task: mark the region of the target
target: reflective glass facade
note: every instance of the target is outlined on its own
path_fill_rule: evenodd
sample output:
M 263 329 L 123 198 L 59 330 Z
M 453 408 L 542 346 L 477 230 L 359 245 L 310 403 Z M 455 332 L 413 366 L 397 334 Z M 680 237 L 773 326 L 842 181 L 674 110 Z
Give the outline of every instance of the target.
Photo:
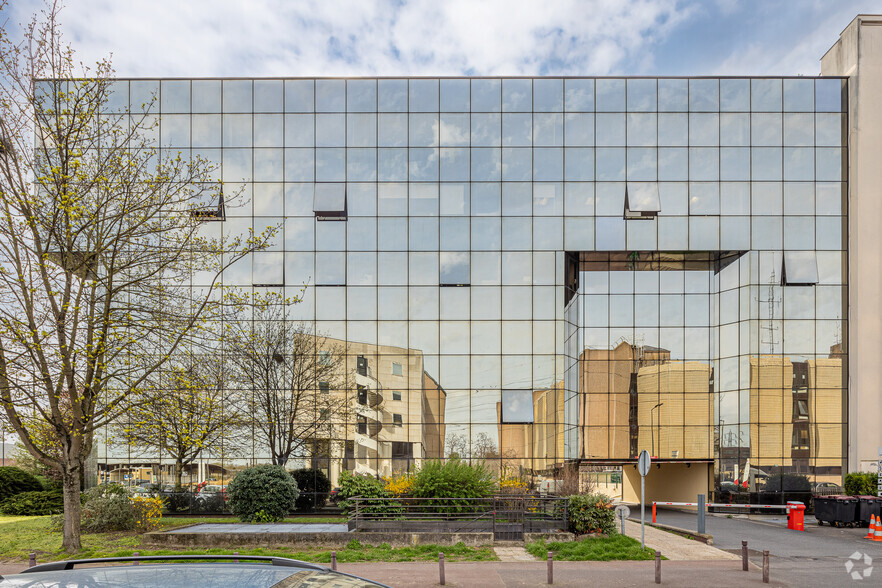
M 501 472 L 515 471 L 533 481 L 557 476 L 564 464 L 581 464 L 581 471 L 629 466 L 643 448 L 667 464 L 705 464 L 714 488 L 747 481 L 756 491 L 773 472 L 806 474 L 812 482 L 840 481 L 845 451 L 847 273 L 845 104 L 843 78 L 535 78 L 203 80 L 134 80 L 115 83 L 111 104 L 138 110 L 155 94 L 156 141 L 163 156 L 201 157 L 216 163 L 225 190 L 245 192 L 249 205 L 225 210 L 225 221 L 206 223 L 206 230 L 234 234 L 281 224 L 274 246 L 226 270 L 223 285 L 304 295 L 284 320 L 316 334 L 315 353 L 343 353 L 343 382 L 331 392 L 352 397 L 351 409 L 335 413 L 292 456 L 291 463 L 321 467 L 335 480 L 342 469 L 385 476 L 432 458 L 482 458 Z M 154 451 L 120 446 L 100 449 L 101 474 L 165 462 Z M 251 423 L 254 441 L 220 456 L 202 455 L 204 471 L 271 459 L 259 436 L 260 423 Z

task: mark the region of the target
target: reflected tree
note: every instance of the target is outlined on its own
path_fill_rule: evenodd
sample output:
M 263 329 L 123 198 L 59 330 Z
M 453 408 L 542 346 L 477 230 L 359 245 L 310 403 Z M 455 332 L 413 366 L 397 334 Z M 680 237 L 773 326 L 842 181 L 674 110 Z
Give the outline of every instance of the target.
M 143 401 L 130 409 L 126 423 L 120 425 L 122 439 L 135 446 L 155 449 L 173 459 L 175 491 L 182 489 L 182 475 L 185 469 L 206 452 L 222 458 L 225 453 L 233 451 L 242 435 L 243 416 L 237 404 L 228 402 L 228 377 L 221 360 L 202 356 L 162 371 L 156 385 L 146 392 Z
M 226 352 L 241 391 L 240 401 L 249 415 L 257 442 L 268 449 L 273 464 L 285 466 L 291 458 L 312 453 L 316 447 L 325 446 L 329 441 L 343 436 L 348 411 L 352 404 L 346 362 L 346 347 L 341 343 L 315 333 L 310 325 L 287 320 L 287 310 L 298 301 L 272 292 L 267 294 L 255 293 L 245 306 L 253 316 L 228 323 L 224 338 Z

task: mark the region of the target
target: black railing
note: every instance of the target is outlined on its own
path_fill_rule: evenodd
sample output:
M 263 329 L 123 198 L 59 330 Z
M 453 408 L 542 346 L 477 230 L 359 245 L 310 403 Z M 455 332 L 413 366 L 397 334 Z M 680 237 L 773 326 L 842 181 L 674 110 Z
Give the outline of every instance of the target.
M 514 495 L 502 495 L 488 498 L 370 498 L 354 497 L 350 499 L 348 527 L 351 531 L 372 532 L 493 532 L 495 539 L 522 539 L 524 533 L 562 531 L 567 529 L 567 499 L 559 497 Z

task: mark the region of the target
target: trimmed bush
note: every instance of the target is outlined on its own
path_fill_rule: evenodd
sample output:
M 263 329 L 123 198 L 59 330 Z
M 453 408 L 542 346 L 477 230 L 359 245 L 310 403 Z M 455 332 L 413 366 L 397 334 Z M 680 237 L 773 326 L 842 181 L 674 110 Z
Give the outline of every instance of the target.
M 114 484 L 96 486 L 83 493 L 82 527 L 84 531 L 91 532 L 126 531 L 136 528 L 136 512 L 125 488 Z
M 445 462 L 434 460 L 427 461 L 415 475 L 412 492 L 412 496 L 422 498 L 482 498 L 492 496 L 495 490 L 495 485 L 492 473 L 481 462 L 470 464 L 454 458 Z M 448 504 L 468 504 L 467 501 L 454 501 Z
M 383 498 L 388 500 L 375 502 L 370 506 L 364 508 L 364 512 L 377 513 L 389 513 L 393 514 L 403 512 L 403 508 L 386 488 L 383 481 L 373 477 L 353 474 L 345 470 L 339 477 L 338 505 L 346 515 L 353 509 L 353 503 L 350 499 L 357 496 L 364 498 Z
M 43 486 L 37 478 L 19 468 L 11 466 L 2 466 L 0 469 L 0 503 L 13 496 L 20 493 L 40 491 L 44 490 Z
M 236 476 L 227 487 L 230 498 L 229 505 L 231 512 L 245 522 L 253 522 L 257 516 L 263 522 L 280 521 L 292 510 L 299 493 L 295 479 L 281 466 L 263 465 L 245 469 Z
M 610 498 L 602 494 L 587 494 L 583 495 L 575 495 L 568 497 L 568 516 L 569 530 L 576 534 L 599 533 L 610 535 L 615 533 L 615 516 Z
M 0 503 L 0 513 L 13 516 L 37 516 L 62 514 L 64 509 L 63 504 L 63 496 L 61 490 L 51 490 L 47 491 L 31 491 L 19 493 Z
M 307 468 L 303 468 L 290 472 L 296 483 L 300 493 L 295 503 L 296 510 L 301 511 L 308 511 L 321 508 L 325 505 L 329 493 L 331 489 L 331 482 L 322 470 Z
M 846 475 L 844 482 L 845 493 L 849 495 L 868 495 L 875 496 L 877 492 L 877 473 L 862 472 L 864 473 L 850 473 Z

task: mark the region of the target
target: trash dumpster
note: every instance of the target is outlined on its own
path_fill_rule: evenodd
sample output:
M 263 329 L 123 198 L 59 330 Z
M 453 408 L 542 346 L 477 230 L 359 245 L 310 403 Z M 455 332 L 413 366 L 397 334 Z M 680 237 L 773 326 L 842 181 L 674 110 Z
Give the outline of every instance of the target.
M 788 529 L 804 531 L 804 519 L 805 505 L 803 502 L 795 501 L 787 501 Z
M 858 501 L 857 511 L 858 509 L 857 522 L 863 526 L 869 526 L 871 515 L 876 515 L 878 518 L 882 513 L 882 500 L 874 496 L 855 496 Z
M 827 523 L 833 526 L 842 526 L 847 525 L 852 526 L 857 522 L 858 508 L 858 499 L 850 496 L 814 496 L 813 499 L 815 510 L 815 516 L 819 525 Z

